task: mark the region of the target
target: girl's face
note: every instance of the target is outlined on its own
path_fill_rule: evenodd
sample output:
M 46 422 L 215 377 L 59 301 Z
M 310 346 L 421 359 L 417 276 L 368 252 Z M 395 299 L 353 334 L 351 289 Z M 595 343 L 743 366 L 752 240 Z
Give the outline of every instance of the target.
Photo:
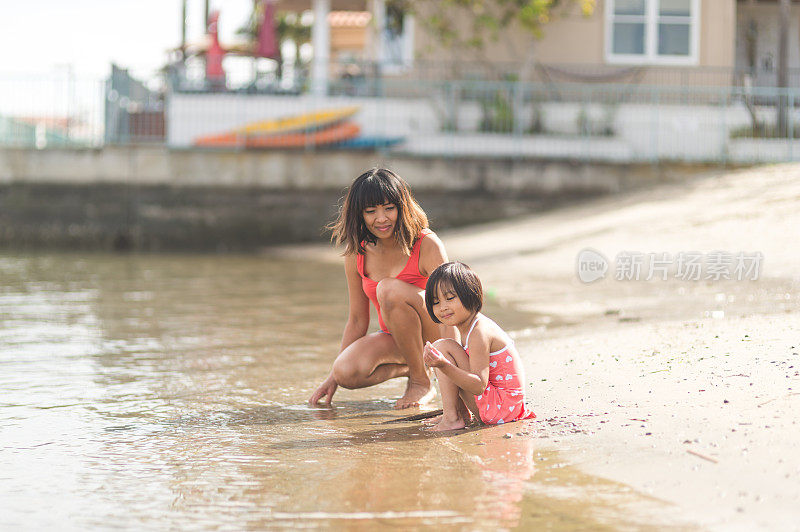
M 363 216 L 366 227 L 376 238 L 387 238 L 393 235 L 397 223 L 398 215 L 398 210 L 395 204 L 387 202 L 383 204 L 365 208 L 363 212 Z
M 474 313 L 465 308 L 455 291 L 450 287 L 441 283 L 436 288 L 436 294 L 434 298 L 432 307 L 435 315 L 440 322 L 449 326 L 462 326 L 472 318 Z

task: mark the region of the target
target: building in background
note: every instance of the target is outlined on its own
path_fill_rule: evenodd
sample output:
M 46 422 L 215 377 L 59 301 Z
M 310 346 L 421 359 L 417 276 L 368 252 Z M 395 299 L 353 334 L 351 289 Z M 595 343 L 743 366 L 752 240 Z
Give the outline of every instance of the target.
M 133 78 L 127 70 L 111 64 L 111 73 L 105 84 L 104 99 L 104 140 L 106 144 L 117 144 L 151 142 L 163 142 L 165 137 L 165 120 L 163 94 L 150 89 L 142 82 Z

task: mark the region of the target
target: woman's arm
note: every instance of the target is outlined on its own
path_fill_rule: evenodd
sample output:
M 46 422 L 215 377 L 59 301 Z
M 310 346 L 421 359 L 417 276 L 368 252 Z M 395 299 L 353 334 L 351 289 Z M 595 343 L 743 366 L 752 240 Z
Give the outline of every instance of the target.
M 340 353 L 356 340 L 366 335 L 369 325 L 369 301 L 363 290 L 360 275 L 358 274 L 355 255 L 350 255 L 345 258 L 345 272 L 347 281 L 349 306 L 348 319 L 343 332 Z M 338 384 L 331 372 L 322 384 L 317 388 L 309 399 L 309 403 L 315 405 L 325 397 L 325 405 L 330 405 L 334 394 L 338 388 Z
M 435 233 L 431 233 L 423 239 L 420 247 L 419 268 L 421 275 L 428 277 L 440 265 L 448 262 L 447 254 L 443 243 Z M 460 335 L 456 327 L 439 324 L 439 338 L 452 338 L 460 342 Z
M 447 254 L 443 243 L 435 233 L 429 233 L 422 241 L 420 247 L 419 266 L 420 274 L 427 277 L 439 266 L 444 263 L 448 262 Z
M 369 300 L 363 289 L 362 280 L 357 270 L 356 255 L 348 255 L 345 259 L 345 273 L 347 281 L 349 307 L 348 320 L 344 328 L 340 351 L 342 351 L 356 340 L 366 335 L 369 325 L 370 320 L 369 305 Z

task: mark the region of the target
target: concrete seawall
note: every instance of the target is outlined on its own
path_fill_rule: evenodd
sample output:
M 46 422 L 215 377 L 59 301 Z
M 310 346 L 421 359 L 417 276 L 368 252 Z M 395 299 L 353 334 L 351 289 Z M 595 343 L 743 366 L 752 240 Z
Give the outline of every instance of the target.
M 374 152 L 331 151 L 232 151 L 180 150 L 143 146 L 94 149 L 0 149 L 0 248 L 69 249 L 205 250 L 248 251 L 272 244 L 325 239 L 322 228 L 334 215 L 343 190 L 355 176 L 376 165 L 389 166 L 409 181 L 435 228 L 456 226 L 545 209 L 581 197 L 612 193 L 666 181 L 681 180 L 709 169 L 681 166 L 628 165 L 521 159 L 386 157 Z

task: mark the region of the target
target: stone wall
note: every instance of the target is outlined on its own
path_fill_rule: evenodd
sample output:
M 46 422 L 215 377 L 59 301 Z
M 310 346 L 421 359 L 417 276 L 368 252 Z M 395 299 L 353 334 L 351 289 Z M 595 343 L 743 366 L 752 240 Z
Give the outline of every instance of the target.
M 148 251 L 184 250 L 213 251 L 252 251 L 269 245 L 323 240 L 328 237 L 323 228 L 334 216 L 344 188 L 362 171 L 376 165 L 387 165 L 408 180 L 436 230 L 538 211 L 580 198 L 619 191 L 668 179 L 682 179 L 698 170 L 694 168 L 584 164 L 565 161 L 422 158 L 392 158 L 387 160 L 374 153 L 346 152 L 264 152 L 172 151 L 158 147 L 134 147 L 93 150 L 0 150 L 0 249 L 130 249 Z

